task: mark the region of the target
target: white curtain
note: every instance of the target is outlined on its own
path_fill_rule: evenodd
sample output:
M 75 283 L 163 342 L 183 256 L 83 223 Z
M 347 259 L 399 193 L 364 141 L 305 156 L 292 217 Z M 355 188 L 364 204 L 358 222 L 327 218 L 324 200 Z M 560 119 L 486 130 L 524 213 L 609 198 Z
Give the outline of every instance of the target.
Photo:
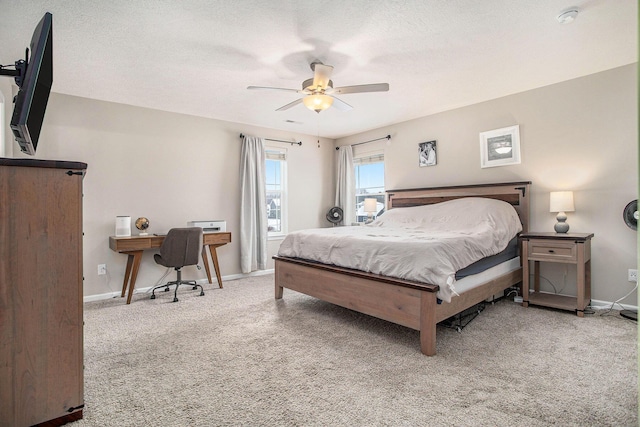
M 265 158 L 264 139 L 251 136 L 244 136 L 241 151 L 241 182 L 240 235 L 240 254 L 241 272 L 246 273 L 253 271 L 266 269 L 267 259 L 267 225 L 265 175 Z
M 351 145 L 340 147 L 338 152 L 337 173 L 337 181 L 335 201 L 335 206 L 341 207 L 344 214 L 342 224 L 349 225 L 356 220 L 355 213 L 355 182 L 353 158 L 353 153 Z

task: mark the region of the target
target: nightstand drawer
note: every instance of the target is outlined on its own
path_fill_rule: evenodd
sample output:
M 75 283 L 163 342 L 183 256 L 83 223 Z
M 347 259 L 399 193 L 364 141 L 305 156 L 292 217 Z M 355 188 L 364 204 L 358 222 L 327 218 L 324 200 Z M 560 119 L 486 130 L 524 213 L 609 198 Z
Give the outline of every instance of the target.
M 532 239 L 528 241 L 528 260 L 558 262 L 566 262 L 571 263 L 576 262 L 577 258 L 576 242 L 567 242 Z

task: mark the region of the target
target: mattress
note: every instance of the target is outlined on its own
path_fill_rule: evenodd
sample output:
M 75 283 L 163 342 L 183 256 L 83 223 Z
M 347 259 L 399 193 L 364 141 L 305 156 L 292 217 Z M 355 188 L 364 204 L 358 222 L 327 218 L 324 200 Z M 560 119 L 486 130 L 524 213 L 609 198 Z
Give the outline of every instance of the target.
M 501 263 L 517 257 L 519 254 L 518 238 L 514 237 L 508 244 L 504 250 L 497 254 L 481 259 L 466 267 L 456 272 L 455 277 L 457 281 L 470 275 L 477 274 Z
M 393 209 L 383 214 L 370 225 L 355 227 L 339 227 L 296 231 L 288 234 L 281 244 L 278 252 L 279 256 L 293 257 L 409 280 L 439 285 L 438 298 L 448 303 L 457 294 L 455 273 L 479 260 L 502 252 L 522 228 L 517 214 L 512 206 L 499 200 L 470 197 L 445 202 L 432 205 Z
M 516 270 L 520 268 L 520 257 L 516 255 L 516 257 L 500 263 L 473 275 L 469 275 L 455 282 L 456 290 L 458 294 L 461 294 L 485 283 L 491 280 L 499 277 L 505 274 Z

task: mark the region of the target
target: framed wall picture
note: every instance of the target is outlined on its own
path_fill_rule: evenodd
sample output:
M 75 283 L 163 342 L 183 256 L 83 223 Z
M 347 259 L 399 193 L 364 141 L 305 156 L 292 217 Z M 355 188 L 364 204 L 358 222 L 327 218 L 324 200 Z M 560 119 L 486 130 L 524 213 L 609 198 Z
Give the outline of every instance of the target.
M 519 125 L 512 126 L 480 133 L 481 168 L 484 168 L 517 164 L 521 164 L 520 151 Z
M 429 166 L 433 166 L 437 164 L 437 157 L 436 140 L 431 141 L 419 143 L 419 167 Z

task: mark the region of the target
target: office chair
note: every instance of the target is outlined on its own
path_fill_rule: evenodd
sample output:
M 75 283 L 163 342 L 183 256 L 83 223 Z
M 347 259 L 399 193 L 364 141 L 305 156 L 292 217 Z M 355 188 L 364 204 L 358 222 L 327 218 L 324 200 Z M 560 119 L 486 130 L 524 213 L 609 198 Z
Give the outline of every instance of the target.
M 177 280 L 173 281 L 154 287 L 152 291 L 151 299 L 155 299 L 155 289 L 165 287 L 165 291 L 169 291 L 169 286 L 176 285 L 173 302 L 178 302 L 177 291 L 180 285 L 187 284 L 193 286 L 194 290 L 200 287 L 201 291 L 200 296 L 204 295 L 203 287 L 192 280 L 181 280 L 181 268 L 190 265 L 197 265 L 203 244 L 203 233 L 202 228 L 196 227 L 189 228 L 176 228 L 170 229 L 160 248 L 160 254 L 154 254 L 154 259 L 156 263 L 166 267 L 171 267 L 175 269 L 177 273 Z

